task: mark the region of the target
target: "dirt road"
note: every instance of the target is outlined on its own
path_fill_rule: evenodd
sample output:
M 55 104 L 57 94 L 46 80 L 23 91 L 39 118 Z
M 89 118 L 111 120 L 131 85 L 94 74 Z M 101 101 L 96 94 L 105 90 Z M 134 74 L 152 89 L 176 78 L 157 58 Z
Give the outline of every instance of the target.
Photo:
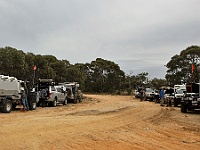
M 1 150 L 65 150 L 144 150 L 164 150 L 200 150 L 200 112 L 184 114 L 180 112 L 180 108 L 168 107 L 159 107 L 161 105 L 146 101 L 142 102 L 130 96 L 93 95 L 84 95 L 86 96 L 85 100 L 81 103 L 64 106 L 60 105 L 55 108 L 52 107 L 38 108 L 34 111 L 21 112 L 20 110 L 15 110 L 8 114 L 0 113 L 0 137 L 1 135 L 0 146 Z

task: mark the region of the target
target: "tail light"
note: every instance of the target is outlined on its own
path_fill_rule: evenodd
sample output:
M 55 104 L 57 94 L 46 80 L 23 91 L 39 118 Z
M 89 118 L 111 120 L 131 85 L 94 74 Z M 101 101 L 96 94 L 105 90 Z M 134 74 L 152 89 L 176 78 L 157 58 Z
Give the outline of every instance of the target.
M 49 93 L 49 98 L 51 98 L 52 97 L 52 93 Z

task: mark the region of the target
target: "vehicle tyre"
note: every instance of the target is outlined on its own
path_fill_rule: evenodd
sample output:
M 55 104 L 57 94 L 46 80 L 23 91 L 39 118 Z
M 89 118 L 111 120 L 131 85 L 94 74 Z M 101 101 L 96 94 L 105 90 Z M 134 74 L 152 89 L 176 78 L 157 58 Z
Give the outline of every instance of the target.
M 35 103 L 29 103 L 29 109 L 32 110 L 36 110 L 37 104 Z
M 67 105 L 68 101 L 66 97 L 63 103 L 63 105 Z
M 15 109 L 17 105 L 15 102 L 13 105 L 12 103 L 12 109 Z
M 81 96 L 79 99 L 80 104 L 83 100 L 83 98 Z
M 177 99 L 174 99 L 174 107 L 178 107 L 178 103 Z
M 170 106 L 171 108 L 172 102 L 170 98 L 168 101 L 168 106 Z
M 187 109 L 186 104 L 185 106 L 182 102 L 181 107 L 181 111 L 182 113 L 186 113 L 187 111 Z
M 79 100 L 75 99 L 73 101 L 74 104 L 78 103 L 78 101 Z
M 54 101 L 52 103 L 52 107 L 56 107 L 57 105 L 57 100 L 55 98 Z
M 7 99 L 5 99 L 2 104 L 1 112 L 6 113 L 10 113 L 12 109 L 12 101 Z
M 37 105 L 36 103 L 37 107 L 40 107 L 40 101 L 38 101 Z

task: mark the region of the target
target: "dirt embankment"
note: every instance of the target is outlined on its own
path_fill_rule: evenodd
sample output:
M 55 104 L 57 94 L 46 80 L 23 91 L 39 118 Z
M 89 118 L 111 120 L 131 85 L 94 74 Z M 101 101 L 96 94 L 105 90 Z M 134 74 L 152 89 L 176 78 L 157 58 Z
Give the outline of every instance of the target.
M 188 113 L 184 114 L 180 112 L 180 108 L 168 107 L 159 107 L 161 105 L 146 101 L 142 102 L 130 96 L 93 95 L 85 95 L 85 100 L 81 103 L 64 106 L 60 105 L 55 108 L 52 107 L 38 108 L 34 111 L 21 112 L 20 110 L 15 110 L 8 114 L 0 113 L 0 122 L 1 126 L 0 131 L 1 138 L 0 143 L 0 149 L 5 150 L 12 150 L 19 149 L 28 150 L 32 149 L 37 150 L 55 150 L 59 149 L 74 150 L 131 150 L 135 149 L 140 150 L 151 150 L 160 149 L 177 150 L 199 150 L 200 146 L 200 114 L 198 111 L 194 113 Z

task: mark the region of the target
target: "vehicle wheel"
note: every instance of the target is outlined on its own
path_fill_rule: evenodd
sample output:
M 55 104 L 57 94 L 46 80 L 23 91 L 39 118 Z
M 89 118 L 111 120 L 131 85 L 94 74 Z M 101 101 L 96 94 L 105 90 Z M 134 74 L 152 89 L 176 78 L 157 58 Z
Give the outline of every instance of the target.
M 63 105 L 67 105 L 68 102 L 67 98 L 66 98 L 63 103 Z
M 1 112 L 6 113 L 10 113 L 12 109 L 12 101 L 7 99 L 5 99 L 2 104 Z
M 168 107 L 169 105 L 171 108 L 172 101 L 171 103 L 171 99 L 169 99 L 168 103 Z
M 37 104 L 35 103 L 29 103 L 29 109 L 32 110 L 36 110 Z
M 181 105 L 181 111 L 182 113 L 186 113 L 187 112 L 187 108 L 186 105 L 182 104 Z
M 83 100 L 82 96 L 81 98 L 80 96 L 79 102 L 81 103 Z
M 40 107 L 40 101 L 38 101 L 37 105 L 36 103 L 37 107 Z
M 12 103 L 12 109 L 15 109 L 17 105 L 15 102 L 13 105 Z
M 78 103 L 78 101 L 79 100 L 75 99 L 73 101 L 74 104 Z
M 174 99 L 174 107 L 177 107 L 178 105 L 178 103 L 176 99 Z
M 55 99 L 52 103 L 52 107 L 56 107 L 57 105 L 57 100 Z

